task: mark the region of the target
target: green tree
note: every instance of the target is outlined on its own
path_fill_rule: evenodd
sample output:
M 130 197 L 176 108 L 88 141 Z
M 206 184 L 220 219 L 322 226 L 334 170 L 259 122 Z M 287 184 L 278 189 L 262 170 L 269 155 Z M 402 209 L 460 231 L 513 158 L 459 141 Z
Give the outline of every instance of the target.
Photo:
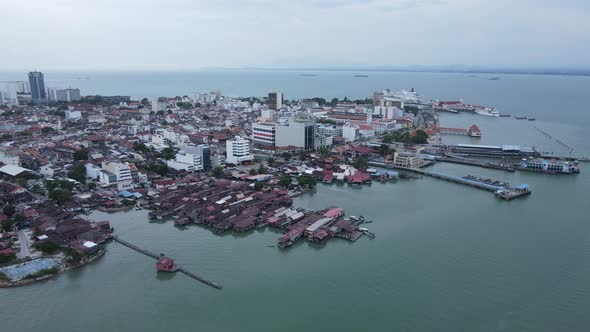
M 136 151 L 140 152 L 144 152 L 148 150 L 148 148 L 144 143 L 140 142 L 135 142 L 133 145 L 133 150 Z
M 83 163 L 76 163 L 72 168 L 67 174 L 68 177 L 77 181 L 81 183 L 86 183 L 86 171 L 85 167 Z
M 380 154 L 384 157 L 388 155 L 390 151 L 389 145 L 387 144 L 381 144 L 379 148 L 379 150 Z
M 330 156 L 331 152 L 330 148 L 326 147 L 320 147 L 317 152 L 321 159 L 322 158 L 326 158 Z
M 223 176 L 224 172 L 224 168 L 221 166 L 215 166 L 212 171 L 212 175 L 217 178 L 219 178 Z
M 121 203 L 125 206 L 131 206 L 135 205 L 135 202 L 132 200 L 127 199 L 123 199 Z
M 48 196 L 51 199 L 53 199 L 60 203 L 69 202 L 72 198 L 72 194 L 70 190 L 66 189 L 55 189 L 49 191 Z
M 259 166 L 258 170 L 258 174 L 263 174 L 267 173 L 268 169 L 267 171 L 266 167 L 263 167 L 265 166 L 261 163 Z
M 161 153 L 162 158 L 167 159 L 165 160 L 170 160 L 174 158 L 175 158 L 175 152 L 173 148 L 171 147 L 167 147 L 163 149 Z
M 90 183 L 88 183 L 88 189 L 92 190 L 96 189 L 97 186 L 96 183 L 92 182 Z
M 331 100 L 331 104 L 334 105 L 338 104 L 339 103 L 339 99 L 338 98 L 334 98 Z
M 287 174 L 283 174 L 279 179 L 279 186 L 286 188 L 288 188 L 290 187 L 292 182 L 292 178 L 288 175 Z
M 281 157 L 287 161 L 289 161 L 292 157 L 292 156 L 289 152 L 285 152 L 280 156 L 283 156 Z
M 256 169 L 252 168 L 249 170 L 249 174 L 252 176 L 257 174 L 257 173 Z
M 84 149 L 86 148 L 82 148 L 80 149 L 75 151 L 73 155 L 74 160 L 77 161 L 84 160 L 88 160 L 88 150 Z
M 263 186 L 262 182 L 257 182 L 259 181 L 255 182 L 254 186 L 254 190 L 258 191 L 262 190 Z
M 40 250 L 45 254 L 52 254 L 56 253 L 59 249 L 59 246 L 53 242 L 47 241 L 39 245 Z
M 4 231 L 11 231 L 14 224 L 14 221 L 11 219 L 7 219 L 3 221 L 2 220 L 1 226 Z
M 415 106 L 404 106 L 404 111 L 408 113 L 411 113 L 415 115 L 419 112 L 419 108 Z
M 308 155 L 306 151 L 300 151 L 299 154 L 299 159 L 303 161 L 307 159 Z
M 52 127 L 43 127 L 42 129 L 42 133 L 45 134 L 51 133 L 55 131 L 54 130 Z
M 5 264 L 10 262 L 16 260 L 16 255 L 14 254 L 0 254 L 0 264 Z M 6 279 L 10 280 L 10 279 L 0 272 L 0 280 Z
M 71 264 L 79 264 L 82 259 L 85 256 L 77 250 L 76 250 L 72 248 L 66 248 L 63 250 L 66 262 L 70 263 Z
M 411 139 L 411 143 L 416 144 L 426 144 L 428 141 L 428 135 L 425 131 L 418 129 L 415 134 Z
M 15 206 L 11 204 L 8 204 L 3 207 L 3 214 L 4 214 L 10 218 L 11 217 L 15 214 L 16 210 Z
M 276 160 L 272 157 L 268 157 L 267 160 L 267 164 L 272 167 L 274 165 L 275 161 Z
M 302 186 L 308 186 L 311 188 L 315 187 L 317 181 L 315 177 L 311 176 L 303 175 L 305 176 L 300 176 L 298 179 L 298 183 Z
M 361 156 L 362 157 L 357 157 L 353 159 L 352 166 L 355 168 L 359 170 L 366 170 L 367 168 L 368 162 L 366 158 Z
M 148 105 L 149 103 L 149 102 L 148 98 L 143 98 L 141 101 L 142 104 L 144 105 Z

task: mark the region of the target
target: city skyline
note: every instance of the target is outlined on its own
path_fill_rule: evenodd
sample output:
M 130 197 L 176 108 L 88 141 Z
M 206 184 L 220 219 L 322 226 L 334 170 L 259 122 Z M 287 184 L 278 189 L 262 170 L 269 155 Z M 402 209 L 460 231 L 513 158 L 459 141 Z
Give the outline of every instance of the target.
M 3 2 L 0 6 L 0 27 L 11 32 L 14 42 L 0 56 L 0 70 L 31 70 L 35 67 L 45 71 L 93 69 L 100 70 L 178 70 L 214 67 L 233 68 L 255 67 L 270 68 L 320 68 L 466 64 L 482 66 L 523 67 L 573 67 L 590 65 L 590 35 L 590 5 L 583 1 L 521 1 L 517 3 L 503 0 L 490 3 L 483 1 L 447 0 L 384 1 L 380 0 L 310 0 L 286 1 L 250 0 L 237 3 L 228 0 L 212 2 L 176 0 L 167 2 L 134 0 L 119 2 L 110 0 L 96 4 L 73 0 L 50 3 L 38 0 L 25 2 Z M 38 38 L 40 30 L 53 38 Z

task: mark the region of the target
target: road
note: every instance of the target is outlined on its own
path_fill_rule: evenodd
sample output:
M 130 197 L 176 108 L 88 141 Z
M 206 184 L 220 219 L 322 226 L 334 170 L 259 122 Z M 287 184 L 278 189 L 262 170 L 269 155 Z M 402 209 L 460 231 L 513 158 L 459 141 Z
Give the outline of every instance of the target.
M 20 245 L 20 252 L 16 254 L 18 258 L 24 258 L 31 255 L 30 249 L 29 238 L 25 232 L 24 229 L 21 229 L 17 231 L 17 235 L 19 239 Z

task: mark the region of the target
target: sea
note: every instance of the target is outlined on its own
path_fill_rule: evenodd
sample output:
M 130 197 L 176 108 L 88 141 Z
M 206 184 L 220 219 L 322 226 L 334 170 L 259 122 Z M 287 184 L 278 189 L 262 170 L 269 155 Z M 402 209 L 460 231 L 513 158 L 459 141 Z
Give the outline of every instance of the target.
M 449 164 L 436 164 L 429 169 L 458 176 L 472 174 L 530 186 L 533 194 L 523 199 L 502 202 L 488 192 L 431 178 L 411 179 L 354 189 L 344 185 L 320 185 L 313 191 L 295 198 L 294 206 L 318 210 L 332 205 L 345 208 L 347 215 L 362 215 L 374 222 L 365 226 L 377 235 L 374 239 L 362 238 L 353 243 L 334 239 L 320 246 L 302 242 L 284 251 L 273 246 L 281 234 L 273 230 L 254 230 L 245 234 L 214 234 L 198 225 L 179 229 L 169 222 L 156 223 L 148 221 L 146 210 L 109 214 L 94 211 L 89 217 L 94 220 L 109 220 L 120 237 L 153 252 L 165 253 L 187 268 L 223 285 L 219 291 L 179 274 L 156 273 L 153 260 L 115 243 L 108 244 L 108 254 L 88 266 L 64 274 L 52 280 L 22 288 L 0 289 L 0 328 L 5 331 L 257 331 L 586 331 L 590 325 L 590 219 L 588 213 L 590 186 L 590 164 L 582 162 L 580 175 L 548 175 L 518 171 L 514 173 Z M 533 121 L 468 114 L 440 114 L 441 126 L 466 128 L 477 123 L 484 137 L 444 136 L 442 141 L 453 144 L 518 145 L 561 156 L 590 157 L 588 96 L 590 77 L 564 76 L 334 71 L 208 71 L 186 72 L 45 72 L 46 86 L 81 88 L 82 94 L 129 95 L 135 98 L 184 95 L 220 89 L 227 96 L 263 96 L 270 91 L 282 91 L 288 99 L 310 97 L 362 99 L 386 88 L 394 90 L 415 88 L 425 99 L 456 100 L 496 107 L 501 113 L 537 118 Z M 26 79 L 26 73 L 0 73 L 0 80 Z

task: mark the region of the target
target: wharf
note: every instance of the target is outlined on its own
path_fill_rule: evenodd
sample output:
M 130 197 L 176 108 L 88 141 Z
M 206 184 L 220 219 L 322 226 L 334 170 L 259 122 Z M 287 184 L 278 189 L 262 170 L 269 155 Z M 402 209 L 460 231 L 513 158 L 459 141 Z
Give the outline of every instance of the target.
M 468 177 L 460 177 L 448 175 L 442 173 L 425 171 L 425 170 L 417 168 L 396 167 L 387 164 L 376 162 L 368 162 L 374 166 L 387 167 L 399 169 L 443 180 L 450 182 L 461 184 L 488 191 L 493 192 L 497 198 L 508 200 L 525 196 L 530 194 L 531 192 L 528 185 L 521 185 L 514 187 L 508 187 L 504 182 L 504 185 L 496 185 L 493 183 L 502 183 L 498 181 L 488 180 L 486 181 L 467 176 Z
M 485 168 L 502 170 L 510 172 L 515 172 L 514 167 L 510 164 L 502 164 L 493 162 L 471 159 L 452 156 L 445 153 L 445 156 L 438 157 L 436 160 L 444 162 L 454 163 Z
M 149 251 L 141 248 L 126 241 L 121 239 L 117 236 L 113 236 L 113 240 L 118 243 L 122 244 L 124 246 L 157 260 L 160 258 L 160 255 L 156 255 L 156 254 Z M 194 279 L 217 289 L 222 289 L 222 286 L 189 271 L 182 267 L 179 267 L 176 271 L 183 273 L 188 276 Z

